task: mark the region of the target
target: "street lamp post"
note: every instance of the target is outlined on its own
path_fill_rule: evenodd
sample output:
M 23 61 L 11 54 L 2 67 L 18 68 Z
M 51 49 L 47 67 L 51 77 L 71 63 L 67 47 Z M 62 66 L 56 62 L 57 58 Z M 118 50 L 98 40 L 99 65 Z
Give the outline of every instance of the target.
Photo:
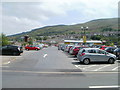
M 81 28 L 84 32 L 83 39 L 83 43 L 85 46 L 86 40 L 86 32 L 84 31 L 88 30 L 88 27 L 81 27 Z

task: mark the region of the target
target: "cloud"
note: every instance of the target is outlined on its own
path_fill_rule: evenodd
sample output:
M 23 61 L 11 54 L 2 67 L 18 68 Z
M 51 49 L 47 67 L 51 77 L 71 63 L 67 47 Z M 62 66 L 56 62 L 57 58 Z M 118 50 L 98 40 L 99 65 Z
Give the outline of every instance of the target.
M 21 18 L 10 16 L 3 16 L 2 20 L 3 18 L 3 24 L 2 22 L 3 28 L 1 29 L 6 30 L 2 32 L 5 32 L 7 34 L 14 34 L 23 32 L 30 31 L 32 29 L 37 28 L 43 26 L 40 22 L 32 20 L 25 18 Z
M 3 14 L 2 12 L 3 20 L 2 18 L 3 25 L 3 29 L 1 30 L 7 34 L 12 34 L 21 32 L 28 31 L 34 28 L 41 27 L 51 24 L 51 23 L 58 24 L 62 22 L 62 23 L 67 24 L 71 24 L 75 23 L 80 22 L 91 20 L 99 18 L 104 18 L 117 17 L 118 9 L 117 11 L 118 6 L 118 2 L 119 0 L 81 0 L 37 0 L 37 3 L 33 0 L 33 2 L 25 1 L 27 2 L 3 2 L 2 5 Z M 76 15 L 72 13 L 77 13 L 77 15 Z M 72 19 L 75 18 L 77 19 Z M 57 23 L 56 22 L 57 20 Z

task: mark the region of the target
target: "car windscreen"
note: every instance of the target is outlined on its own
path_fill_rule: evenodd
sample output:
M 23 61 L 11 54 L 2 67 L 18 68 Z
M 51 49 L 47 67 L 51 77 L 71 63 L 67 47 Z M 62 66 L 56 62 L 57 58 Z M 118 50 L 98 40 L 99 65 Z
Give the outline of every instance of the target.
M 113 51 L 117 52 L 120 52 L 120 48 L 118 48 Z

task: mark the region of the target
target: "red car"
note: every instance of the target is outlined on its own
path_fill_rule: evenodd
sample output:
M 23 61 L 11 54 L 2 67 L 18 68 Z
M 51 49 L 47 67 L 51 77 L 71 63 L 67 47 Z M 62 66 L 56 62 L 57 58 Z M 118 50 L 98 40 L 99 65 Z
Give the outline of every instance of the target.
M 31 45 L 29 45 L 25 47 L 25 50 L 40 50 L 40 47 Z
M 107 47 L 112 47 L 110 46 L 101 46 L 99 49 L 105 50 Z
M 78 47 L 74 47 L 72 55 L 78 56 L 77 55 L 80 49 L 84 48 L 88 48 L 87 47 L 79 46 Z

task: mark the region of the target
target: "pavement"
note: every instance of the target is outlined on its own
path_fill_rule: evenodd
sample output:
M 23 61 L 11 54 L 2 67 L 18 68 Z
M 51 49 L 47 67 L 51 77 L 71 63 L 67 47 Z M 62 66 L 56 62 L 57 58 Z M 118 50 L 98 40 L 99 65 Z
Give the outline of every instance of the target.
M 18 57 L 12 56 L 0 56 L 0 65 L 3 65 L 8 64 L 12 61 L 13 61 Z

